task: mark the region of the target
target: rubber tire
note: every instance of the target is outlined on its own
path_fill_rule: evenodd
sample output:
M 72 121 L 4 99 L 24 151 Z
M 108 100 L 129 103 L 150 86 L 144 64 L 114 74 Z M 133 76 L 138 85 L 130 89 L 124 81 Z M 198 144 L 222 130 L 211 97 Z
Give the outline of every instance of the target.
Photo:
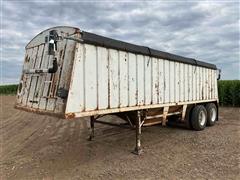
M 205 126 L 206 128 L 207 118 L 207 112 L 204 106 L 202 105 L 198 105 L 194 107 L 191 114 L 191 124 L 193 129 L 199 131 L 204 130 Z M 204 112 L 206 116 L 206 120 L 204 124 L 205 125 L 201 125 L 199 122 L 198 118 L 201 111 L 205 111 Z
M 216 113 L 216 117 L 215 121 L 212 121 L 210 115 L 211 117 L 211 113 L 210 113 L 212 108 L 214 108 L 217 114 L 217 108 L 215 104 L 213 103 L 209 103 L 206 105 L 207 117 L 207 126 L 213 126 L 215 123 L 217 119 L 217 115 Z

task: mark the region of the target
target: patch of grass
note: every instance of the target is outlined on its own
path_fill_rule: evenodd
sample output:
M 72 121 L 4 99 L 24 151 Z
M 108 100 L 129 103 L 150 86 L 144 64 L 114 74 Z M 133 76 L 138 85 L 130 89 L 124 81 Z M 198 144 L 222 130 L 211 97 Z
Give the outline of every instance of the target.
M 12 94 L 16 94 L 17 92 L 18 85 L 14 84 L 10 85 L 1 85 L 0 88 L 0 94 L 8 95 Z

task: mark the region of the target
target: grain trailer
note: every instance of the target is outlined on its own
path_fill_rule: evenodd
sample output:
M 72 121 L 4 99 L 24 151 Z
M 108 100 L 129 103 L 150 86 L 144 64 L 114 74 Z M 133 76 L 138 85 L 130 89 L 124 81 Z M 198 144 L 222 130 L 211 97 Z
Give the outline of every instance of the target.
M 174 121 L 182 124 L 186 124 L 190 127 L 196 130 L 203 130 L 206 125 L 212 126 L 218 118 L 218 96 L 217 85 L 218 71 L 215 65 L 208 63 L 152 49 L 148 47 L 136 45 L 86 32 L 74 27 L 59 26 L 45 30 L 34 37 L 26 46 L 26 51 L 17 95 L 16 108 L 22 109 L 28 111 L 52 115 L 68 119 L 73 118 L 90 116 L 91 132 L 90 139 L 94 138 L 94 122 L 105 122 L 98 118 L 108 114 L 114 114 L 119 116 L 124 120 L 132 127 L 136 129 L 136 146 L 135 151 L 138 155 L 141 151 L 140 142 L 141 127 L 157 124 L 167 125 L 165 123 Z

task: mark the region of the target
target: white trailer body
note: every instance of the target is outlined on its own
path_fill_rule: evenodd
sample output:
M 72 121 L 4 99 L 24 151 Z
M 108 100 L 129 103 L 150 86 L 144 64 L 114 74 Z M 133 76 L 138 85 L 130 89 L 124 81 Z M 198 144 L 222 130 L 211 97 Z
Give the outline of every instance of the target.
M 67 118 L 90 116 L 113 113 L 173 106 L 188 104 L 193 104 L 218 101 L 217 80 L 217 69 L 215 65 L 151 49 L 146 47 L 130 44 L 81 31 L 77 28 L 67 27 L 55 27 L 44 31 L 31 40 L 26 47 L 26 52 L 20 84 L 17 97 L 16 107 L 27 110 L 36 112 L 47 113 Z M 54 60 L 57 60 L 57 68 L 56 72 L 48 72 L 54 69 Z
M 173 120 L 178 123 L 183 123 L 196 130 L 203 130 L 206 125 L 213 126 L 218 118 L 218 110 L 217 69 L 215 65 L 152 49 L 147 47 L 131 44 L 82 31 L 80 29 L 71 27 L 55 27 L 43 31 L 31 40 L 26 47 L 26 53 L 17 96 L 16 108 L 39 113 L 48 114 L 65 118 L 72 118 L 90 116 L 90 122 L 91 128 L 90 141 L 94 136 L 94 122 L 112 124 L 98 120 L 100 116 L 108 114 L 115 114 L 127 121 L 129 125 L 136 129 L 136 147 L 134 152 L 138 155 L 141 151 L 141 145 L 140 141 L 141 129 L 143 125 L 165 124 Z

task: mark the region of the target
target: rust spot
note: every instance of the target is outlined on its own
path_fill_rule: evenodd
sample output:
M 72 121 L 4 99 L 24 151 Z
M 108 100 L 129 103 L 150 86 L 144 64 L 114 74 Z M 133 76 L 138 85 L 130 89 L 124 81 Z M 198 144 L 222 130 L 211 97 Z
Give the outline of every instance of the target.
M 27 54 L 24 61 L 26 62 L 24 63 L 28 63 L 30 60 L 30 58 Z
M 26 55 L 24 62 L 27 62 L 28 60 L 28 55 Z
M 68 113 L 66 114 L 65 115 L 66 120 L 67 119 L 71 119 L 75 117 L 75 113 Z
M 63 113 L 55 113 L 51 111 L 42 110 L 28 107 L 24 106 L 23 106 L 20 104 L 15 104 L 14 108 L 22 110 L 28 112 L 33 112 L 38 114 L 47 115 L 55 117 L 64 118 Z
M 60 61 L 61 59 L 63 54 L 63 50 L 60 50 L 59 57 Z

